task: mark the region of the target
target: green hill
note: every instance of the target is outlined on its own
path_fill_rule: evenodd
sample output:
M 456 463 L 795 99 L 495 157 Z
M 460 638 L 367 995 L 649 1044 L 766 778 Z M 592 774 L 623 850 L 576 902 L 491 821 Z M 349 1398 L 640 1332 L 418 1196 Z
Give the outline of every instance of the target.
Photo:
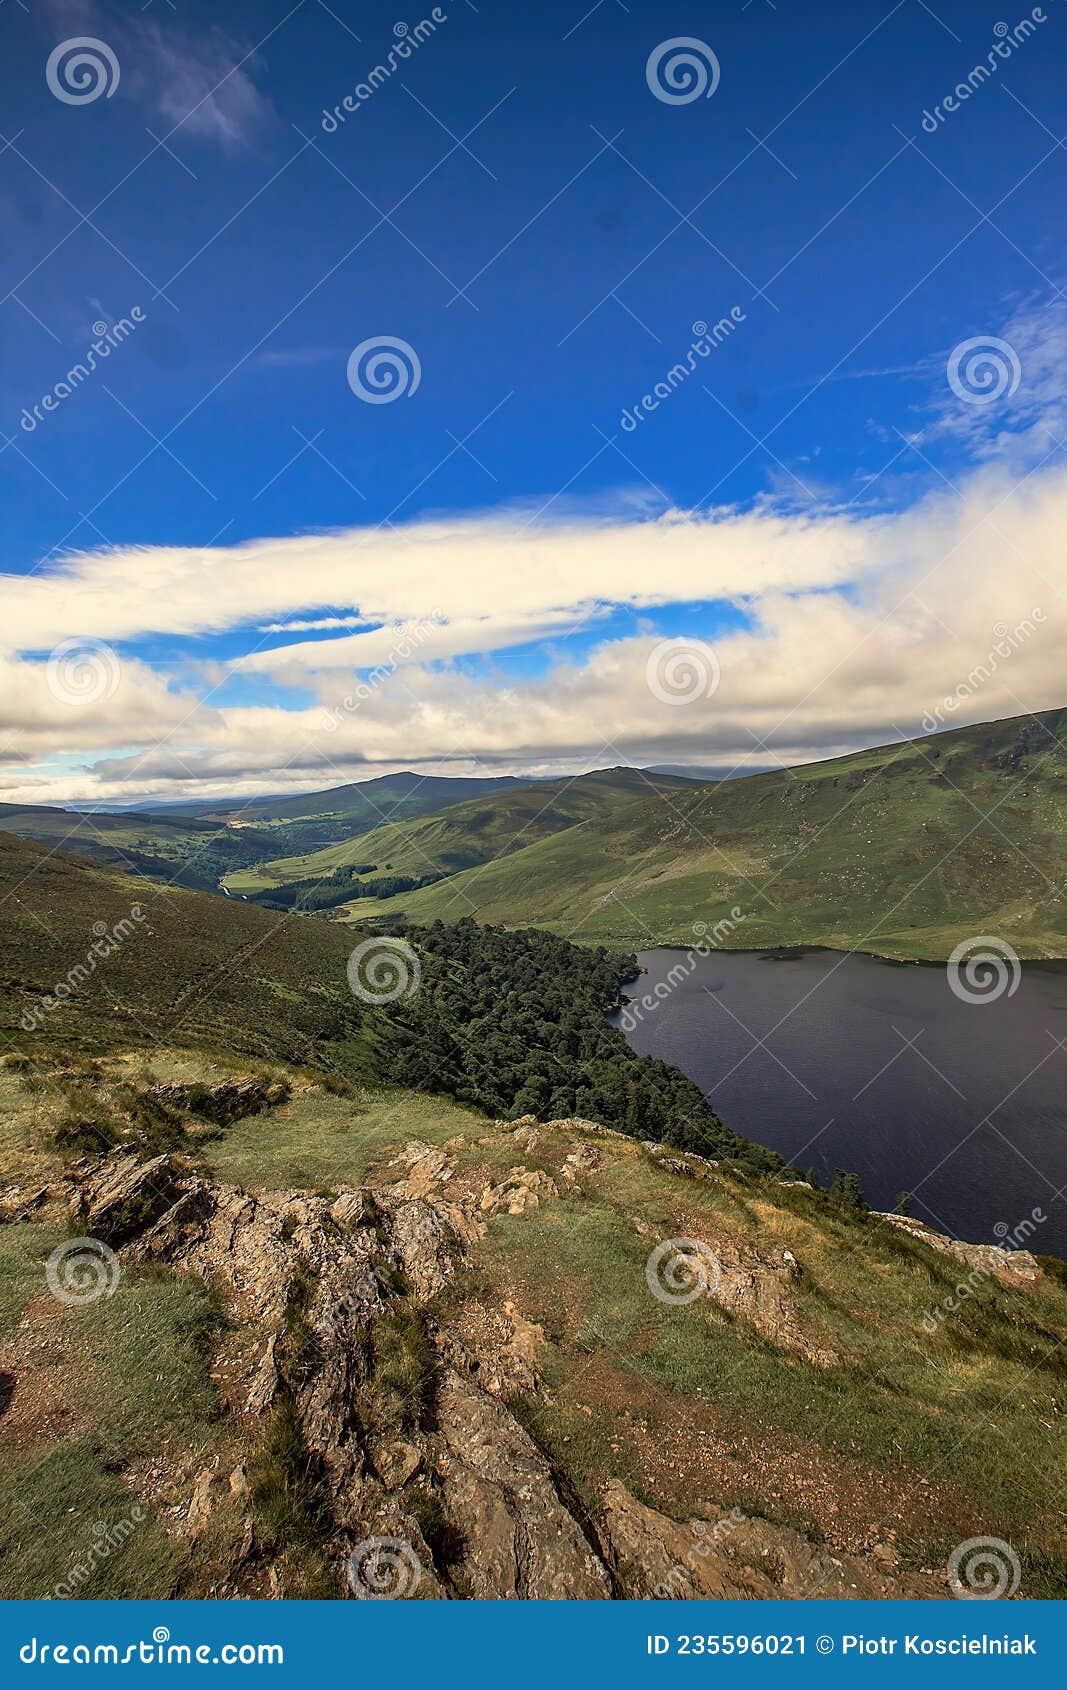
M 297 883 L 301 886 L 337 876 L 339 903 L 345 894 L 345 877 L 337 872 L 355 869 L 361 878 L 392 875 L 421 879 L 455 873 L 499 857 L 585 820 L 601 816 L 657 791 L 690 790 L 692 781 L 672 775 L 650 776 L 637 769 L 619 768 L 516 786 L 451 805 L 421 819 L 403 818 L 316 852 L 274 860 L 233 873 L 225 882 L 230 892 L 248 894 Z
M 12 832 L 88 858 L 97 863 L 193 888 L 215 890 L 227 874 L 296 852 L 311 854 L 402 818 L 410 820 L 461 801 L 524 785 L 512 777 L 425 777 L 404 773 L 310 794 L 264 799 L 248 803 L 236 800 L 169 806 L 144 811 L 92 812 L 46 806 L 0 805 L 0 824 Z
M 0 832 L 0 1400 L 6 1457 L 0 1477 L 0 1597 L 344 1597 L 352 1550 L 370 1537 L 397 1539 L 420 1568 L 420 1598 L 943 1596 L 954 1550 L 979 1536 L 1001 1539 L 1024 1597 L 1064 1595 L 1061 1405 L 1067 1296 L 1059 1263 L 947 1239 L 791 1177 L 774 1155 L 735 1138 L 678 1071 L 633 1054 L 603 1017 L 633 961 L 545 934 L 457 922 L 403 933 L 420 964 L 413 994 L 373 1007 L 347 987 L 351 927 L 139 881 Z
M 406 771 L 305 794 L 271 796 L 249 800 L 221 800 L 183 806 L 184 815 L 240 819 L 244 823 L 301 820 L 324 817 L 347 817 L 374 827 L 392 812 L 416 815 L 525 782 L 513 776 L 468 777 L 432 776 Z
M 350 906 L 352 917 L 402 913 L 419 922 L 470 915 L 490 922 L 535 923 L 582 941 L 609 941 L 638 946 L 692 941 L 695 921 L 707 924 L 725 947 L 752 948 L 781 944 L 863 948 L 892 956 L 942 958 L 963 938 L 992 931 L 1028 956 L 1067 956 L 1067 916 L 1061 896 L 1067 862 L 1067 711 L 1062 709 L 958 730 L 805 766 L 651 798 L 539 841 L 505 857 L 382 904 L 364 900 Z
M 16 834 L 89 859 L 98 864 L 194 888 L 215 890 L 225 873 L 275 853 L 282 837 L 276 832 L 250 827 L 229 827 L 224 824 L 161 813 L 80 811 L 44 806 L 0 805 L 0 826 Z

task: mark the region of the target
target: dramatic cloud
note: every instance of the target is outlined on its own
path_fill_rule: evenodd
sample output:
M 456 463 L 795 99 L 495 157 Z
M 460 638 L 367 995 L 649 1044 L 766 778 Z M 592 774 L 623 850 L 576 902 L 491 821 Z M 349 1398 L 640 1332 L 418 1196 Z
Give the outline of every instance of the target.
M 0 763 L 8 769 L 4 796 L 134 802 L 186 790 L 239 794 L 328 784 L 404 766 L 539 773 L 616 763 L 690 762 L 749 767 L 816 757 L 937 728 L 1064 704 L 1061 654 L 1067 630 L 1061 542 L 1067 527 L 1067 469 L 1061 451 L 1067 312 L 1019 308 L 992 349 L 1001 364 L 987 375 L 953 353 L 915 427 L 917 462 L 939 451 L 926 494 L 894 512 L 813 499 L 805 511 L 768 499 L 749 509 L 657 512 L 621 494 L 611 509 L 524 508 L 208 548 L 143 546 L 81 554 L 4 582 L 4 615 L 0 649 Z M 672 697 L 664 638 L 681 630 L 695 646 L 681 666 L 697 676 L 689 702 Z M 145 657 L 163 647 L 177 654 L 170 666 Z

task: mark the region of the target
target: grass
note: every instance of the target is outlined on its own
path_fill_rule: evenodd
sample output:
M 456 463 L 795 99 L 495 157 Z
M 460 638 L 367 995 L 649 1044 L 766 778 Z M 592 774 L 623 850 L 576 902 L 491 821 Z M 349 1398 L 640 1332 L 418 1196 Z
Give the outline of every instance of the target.
M 700 1185 L 660 1173 L 641 1157 L 613 1150 L 586 1197 L 552 1202 L 518 1222 L 493 1219 L 478 1268 L 495 1301 L 511 1296 L 552 1342 L 543 1354 L 549 1402 L 535 1407 L 536 1435 L 592 1507 L 607 1476 L 618 1476 L 657 1505 L 684 1514 L 697 1495 L 794 1525 L 815 1536 L 848 1506 L 886 1516 L 915 1560 L 936 1567 L 962 1537 L 984 1533 L 1010 1540 L 1022 1557 L 1028 1595 L 1063 1594 L 1067 1581 L 1055 1474 L 1064 1458 L 1062 1333 L 1067 1316 L 1067 1292 L 1054 1280 L 1025 1295 L 989 1281 L 930 1337 L 922 1317 L 949 1295 L 961 1277 L 960 1266 L 873 1219 L 864 1221 L 820 1199 L 757 1182 Z M 643 1271 L 652 1241 L 682 1234 L 713 1238 L 725 1226 L 768 1254 L 790 1247 L 806 1269 L 796 1305 L 803 1328 L 817 1343 L 837 1350 L 841 1364 L 824 1369 L 780 1350 L 707 1300 L 672 1308 L 650 1299 Z M 759 1451 L 752 1461 L 740 1456 L 754 1439 Z M 658 1450 L 651 1478 L 644 1453 Z M 809 1464 L 818 1480 L 800 1482 Z
M 421 818 L 405 817 L 315 852 L 269 861 L 228 875 L 226 885 L 234 893 L 260 892 L 293 881 L 323 877 L 349 865 L 374 865 L 373 872 L 422 877 L 435 872 L 451 873 L 492 860 L 585 820 L 611 812 L 650 794 L 654 786 L 672 790 L 689 788 L 694 784 L 682 778 L 667 776 L 649 777 L 636 770 L 615 769 L 486 794 Z
M 213 1290 L 196 1279 L 159 1271 L 124 1271 L 114 1295 L 82 1307 L 65 1307 L 45 1291 L 44 1260 L 63 1235 L 55 1226 L 21 1225 L 0 1228 L 0 1338 L 14 1353 L 14 1391 L 5 1419 L 11 1438 L 0 1479 L 0 1597 L 62 1595 L 135 1598 L 165 1595 L 180 1575 L 188 1547 L 163 1533 L 157 1506 L 148 1500 L 151 1470 L 172 1476 L 173 1507 L 186 1504 L 195 1469 L 226 1446 L 209 1362 L 224 1322 Z
M 484 921 L 544 926 L 579 941 L 639 945 L 692 942 L 697 919 L 712 927 L 737 911 L 723 945 L 753 950 L 776 944 L 865 949 L 896 958 L 943 959 L 960 939 L 993 932 L 1030 958 L 1067 956 L 1067 913 L 1055 890 L 1063 879 L 1067 807 L 1067 758 L 1059 741 L 1067 726 L 1067 710 L 953 731 L 924 740 L 636 803 L 419 890 L 382 902 L 363 900 L 349 909 L 351 919 L 404 913 L 411 921 L 454 920 L 472 914 Z
M 359 1075 L 365 1069 L 364 1018 L 345 977 L 352 936 L 324 921 L 293 917 L 96 868 L 0 832 L 0 898 L 4 903 L 4 976 L 0 986 L 0 1054 L 44 1046 L 97 1055 L 109 1049 L 178 1044 L 216 1050 L 222 1044 L 244 1059 L 273 1059 Z M 96 939 L 108 954 L 91 951 Z
M 1067 1591 L 1059 1495 L 1067 1288 L 1055 1275 L 1026 1294 L 987 1281 L 930 1335 L 923 1321 L 959 1284 L 961 1266 L 882 1222 L 841 1208 L 822 1195 L 759 1178 L 680 1179 L 632 1140 L 594 1139 L 600 1162 L 569 1195 L 559 1168 L 575 1139 L 549 1127 L 530 1151 L 471 1111 L 434 1098 L 293 1074 L 290 1097 L 201 1139 L 197 1149 L 215 1174 L 251 1188 L 332 1188 L 358 1182 L 409 1138 L 455 1143 L 453 1159 L 476 1192 L 518 1163 L 550 1173 L 564 1194 L 519 1217 L 497 1215 L 450 1289 L 426 1312 L 402 1294 L 371 1332 L 353 1405 L 367 1435 L 388 1440 L 433 1425 L 434 1356 L 425 1323 L 511 1302 L 546 1334 L 538 1356 L 544 1392 L 511 1403 L 571 1491 L 595 1517 L 605 1479 L 616 1476 L 652 1505 L 681 1517 L 738 1506 L 837 1545 L 862 1549 L 891 1529 L 909 1565 L 940 1567 L 957 1542 L 980 1534 L 1007 1539 L 1020 1554 L 1028 1596 Z M 336 1596 L 335 1527 L 321 1475 L 304 1442 L 292 1403 L 315 1359 L 307 1313 L 315 1281 L 297 1280 L 279 1358 L 284 1391 L 249 1453 L 248 1432 L 221 1404 L 211 1372 L 251 1334 L 230 1325 L 209 1287 L 193 1277 L 125 1265 L 114 1297 L 66 1310 L 44 1292 L 43 1263 L 63 1232 L 55 1223 L 0 1226 L 0 1338 L 16 1388 L 4 1423 L 12 1442 L 0 1489 L 0 1594 L 48 1594 L 85 1560 L 98 1522 L 110 1528 L 145 1510 L 114 1553 L 98 1559 L 79 1595 L 205 1595 L 232 1561 L 241 1522 L 225 1503 L 195 1545 L 160 1529 L 187 1508 L 195 1475 L 216 1461 L 221 1474 L 246 1459 L 256 1529 L 288 1596 Z M 800 1330 L 839 1361 L 822 1367 L 781 1348 L 706 1299 L 672 1308 L 649 1296 L 644 1267 L 653 1242 L 685 1234 L 714 1241 L 726 1233 L 770 1258 L 789 1248 L 804 1267 L 794 1307 Z M 0 1069 L 0 1091 L 14 1107 L 1 1117 L 0 1151 L 36 1143 L 39 1174 L 50 1110 L 63 1106 L 55 1077 L 26 1092 L 26 1076 Z M 152 1073 L 188 1087 L 213 1082 L 232 1059 L 172 1048 L 159 1051 Z M 143 1058 L 136 1052 L 104 1060 L 98 1084 L 111 1093 L 117 1073 L 144 1081 Z M 426 1531 L 448 1535 L 427 1494 Z
M 213 1172 L 220 1178 L 253 1189 L 332 1189 L 361 1183 L 369 1168 L 391 1149 L 414 1137 L 438 1144 L 458 1135 L 485 1132 L 485 1119 L 443 1098 L 386 1088 L 355 1087 L 351 1096 L 336 1096 L 316 1085 L 295 1090 L 287 1105 L 237 1123 L 205 1146 L 204 1154 Z

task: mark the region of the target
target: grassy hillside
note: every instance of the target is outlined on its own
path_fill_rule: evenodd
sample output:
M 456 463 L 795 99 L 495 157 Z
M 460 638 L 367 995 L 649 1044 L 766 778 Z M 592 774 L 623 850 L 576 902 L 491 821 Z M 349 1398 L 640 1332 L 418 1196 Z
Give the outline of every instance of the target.
M 89 859 L 98 864 L 199 889 L 215 889 L 226 872 L 275 853 L 283 843 L 299 841 L 291 835 L 249 827 L 238 827 L 166 814 L 85 812 L 57 808 L 0 805 L 0 826 L 13 833 Z
M 522 792 L 528 784 L 511 777 L 425 777 L 404 773 L 310 794 L 245 802 L 234 800 L 171 806 L 146 811 L 88 812 L 45 806 L 0 805 L 0 825 L 12 832 L 89 858 L 97 863 L 192 888 L 214 890 L 231 871 L 251 870 L 246 890 L 275 883 L 272 877 L 261 878 L 251 867 L 275 859 L 302 861 L 337 846 L 344 860 L 361 860 L 359 852 L 344 859 L 345 842 L 403 819 L 409 821 L 451 805 L 511 789 Z
M 663 1574 L 648 1542 L 615 1547 L 606 1502 L 621 1485 L 663 1522 L 727 1518 L 727 1560 L 745 1595 L 945 1595 L 945 1565 L 956 1544 L 981 1536 L 1002 1540 L 1018 1558 L 1023 1597 L 1067 1593 L 1062 1531 L 1062 1339 L 1067 1330 L 1067 1292 L 1053 1274 L 1013 1284 L 986 1273 L 976 1294 L 959 1303 L 960 1261 L 802 1186 L 750 1179 L 569 1123 L 511 1129 L 456 1106 L 358 1087 L 341 1096 L 305 1074 L 271 1074 L 286 1100 L 217 1129 L 188 1113 L 174 1166 L 239 1185 L 281 1215 L 261 1264 L 249 1253 L 182 1270 L 181 1253 L 196 1227 L 170 1234 L 178 1264 L 145 1257 L 112 1231 L 119 1267 L 112 1294 L 68 1307 L 45 1291 L 45 1261 L 68 1237 L 63 1200 L 72 1173 L 55 1149 L 75 1082 L 87 1114 L 116 1096 L 195 1086 L 208 1097 L 232 1070 L 204 1054 L 164 1046 L 151 1053 L 117 1051 L 99 1064 L 0 1068 L 0 1190 L 48 1191 L 26 1220 L 15 1221 L 20 1196 L 0 1206 L 0 1376 L 5 1386 L 5 1465 L 0 1480 L 0 1597 L 341 1596 L 351 1540 L 382 1531 L 416 1545 L 425 1573 L 468 1596 L 461 1572 L 486 1540 L 480 1493 L 436 1460 L 444 1415 L 456 1446 L 492 1447 L 494 1467 L 520 1495 L 543 1465 L 618 1574 L 618 1596 L 644 1596 Z M 659 1239 L 707 1240 L 731 1275 L 758 1280 L 762 1299 L 731 1303 L 725 1295 L 672 1303 L 651 1293 L 647 1261 Z M 317 1475 L 333 1418 L 315 1403 L 317 1349 L 342 1333 L 353 1350 L 345 1377 L 357 1399 L 349 1439 L 361 1466 L 338 1505 Z M 383 1251 L 377 1270 L 393 1301 L 379 1318 L 311 1326 L 321 1295 L 314 1249 Z M 413 1286 L 388 1263 L 397 1203 L 406 1203 L 427 1238 L 447 1223 L 456 1266 L 440 1288 Z M 383 1502 L 372 1474 L 397 1439 L 422 1458 Z M 268 1412 L 246 1410 L 269 1333 L 280 1378 Z M 312 1235 L 308 1217 L 339 1194 L 366 1219 Z M 459 1366 L 483 1418 L 465 1422 L 438 1395 Z M 507 1414 L 525 1429 L 521 1468 L 510 1470 L 517 1435 Z M 108 1526 L 107 1553 L 91 1556 L 98 1520 Z M 299 1265 L 288 1279 L 278 1264 L 289 1240 Z M 500 1203 L 498 1194 L 535 1189 L 538 1201 Z M 710 1539 L 692 1564 L 721 1568 Z M 955 1309 L 929 1331 L 929 1310 Z
M 585 1112 L 629 1133 L 736 1159 L 754 1167 L 780 1167 L 780 1157 L 728 1131 L 691 1080 L 661 1062 L 636 1055 L 604 1017 L 636 970 L 634 957 L 579 949 L 541 932 L 511 934 L 461 923 L 429 931 L 407 930 L 394 975 L 395 950 L 372 941 L 350 984 L 351 929 L 300 914 L 279 914 L 238 901 L 132 881 L 0 833 L 0 1053 L 59 1048 L 95 1053 L 122 1044 L 183 1043 L 328 1071 L 342 1084 L 358 1077 L 457 1098 L 507 1116 L 544 1104 L 558 1114 Z
M 232 892 L 248 894 L 299 881 L 316 881 L 353 865 L 366 875 L 396 874 L 417 878 L 459 871 L 497 858 L 588 819 L 595 818 L 658 791 L 690 790 L 693 783 L 680 776 L 648 776 L 637 769 L 618 768 L 507 789 L 455 804 L 419 820 L 400 819 L 316 852 L 274 860 L 233 873 L 225 882 Z
M 384 1533 L 416 1546 L 428 1594 L 530 1595 L 490 1583 L 509 1562 L 487 1546 L 486 1507 L 520 1511 L 515 1542 L 529 1546 L 542 1506 L 552 1511 L 535 1553 L 552 1559 L 565 1527 L 607 1559 L 616 1596 L 652 1595 L 669 1567 L 713 1568 L 731 1595 L 941 1595 L 952 1548 L 980 1535 L 1010 1543 L 1027 1597 L 1067 1593 L 1060 1487 L 1067 1294 L 1058 1265 L 947 1248 L 788 1176 L 776 1158 L 744 1151 L 677 1072 L 633 1055 L 603 1018 L 626 962 L 546 935 L 455 924 L 406 932 L 421 961 L 420 989 L 379 1009 L 355 1002 L 346 979 L 351 928 L 139 882 L 0 833 L 0 1400 L 6 1457 L 0 1480 L 0 1596 L 340 1596 L 353 1541 Z M 116 1254 L 110 1290 L 63 1301 L 45 1265 L 76 1238 L 102 1238 Z M 695 1239 L 715 1268 L 702 1295 L 649 1275 L 663 1248 Z M 694 1515 L 731 1519 L 725 1556 L 656 1548 Z M 491 1447 L 500 1495 L 467 1482 L 463 1452 Z M 28 1035 L 24 1019 L 49 993 L 61 1000 Z M 110 952 L 86 966 L 94 940 Z
M 293 1061 L 358 1068 L 361 1017 L 344 975 L 352 937 L 323 922 L 282 917 L 206 893 L 172 888 L 97 867 L 0 832 L 0 1027 L 4 1049 L 24 1042 L 23 1025 L 36 1019 L 33 1037 L 85 1050 L 170 1037 Z M 94 944 L 111 951 L 106 957 L 94 952 Z
M 407 771 L 305 794 L 272 796 L 260 799 L 210 801 L 202 805 L 190 804 L 183 812 L 192 816 L 233 817 L 252 824 L 267 822 L 343 816 L 373 828 L 393 812 L 416 815 L 508 787 L 526 784 L 514 776 L 462 777 L 426 776 Z
M 1061 894 L 1067 863 L 1067 710 L 968 728 L 802 767 L 646 800 L 387 903 L 361 901 L 349 906 L 353 919 L 402 911 L 414 921 L 476 919 L 517 924 L 533 922 L 581 941 L 614 941 L 638 946 L 692 941 L 694 921 L 713 925 L 740 910 L 722 944 L 746 949 L 779 943 L 862 948 L 893 956 L 942 958 L 964 937 L 994 932 L 1027 956 L 1067 956 L 1067 915 Z

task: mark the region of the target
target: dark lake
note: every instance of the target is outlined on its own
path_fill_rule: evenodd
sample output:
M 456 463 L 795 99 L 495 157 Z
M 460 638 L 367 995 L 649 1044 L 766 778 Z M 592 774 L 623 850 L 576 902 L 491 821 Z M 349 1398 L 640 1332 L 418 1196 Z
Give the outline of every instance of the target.
M 634 1001 L 612 1022 L 623 1025 L 633 1049 L 672 1062 L 698 1083 L 724 1122 L 827 1182 L 836 1166 L 857 1171 L 872 1207 L 891 1208 L 902 1188 L 914 1192 L 913 1214 L 942 1231 L 975 1242 L 999 1242 L 1038 1209 L 1043 1214 L 1028 1247 L 1067 1258 L 1067 1050 L 1055 1042 L 1067 1038 L 1067 968 L 1026 964 L 1014 994 L 979 1002 L 960 1001 L 950 988 L 946 967 L 893 966 L 865 956 L 817 951 L 778 958 L 738 952 L 701 955 L 657 948 L 638 955 L 646 973 L 625 990 Z M 665 995 L 650 1009 L 641 1002 L 658 987 Z

